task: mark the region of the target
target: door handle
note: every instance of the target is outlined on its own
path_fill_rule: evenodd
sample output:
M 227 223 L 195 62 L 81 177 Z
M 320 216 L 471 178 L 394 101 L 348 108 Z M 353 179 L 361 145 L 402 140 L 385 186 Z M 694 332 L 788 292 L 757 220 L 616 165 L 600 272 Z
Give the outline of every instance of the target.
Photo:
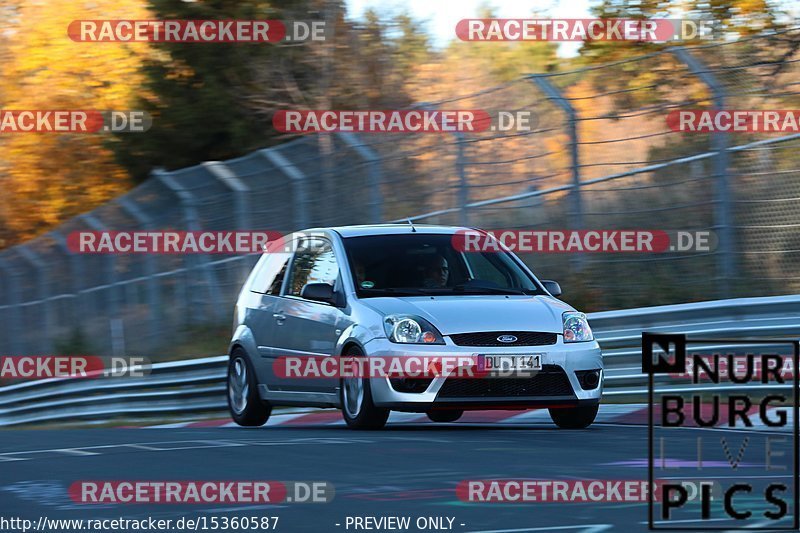
M 279 325 L 283 324 L 286 318 L 287 317 L 283 314 L 279 313 L 273 313 L 273 317 Z

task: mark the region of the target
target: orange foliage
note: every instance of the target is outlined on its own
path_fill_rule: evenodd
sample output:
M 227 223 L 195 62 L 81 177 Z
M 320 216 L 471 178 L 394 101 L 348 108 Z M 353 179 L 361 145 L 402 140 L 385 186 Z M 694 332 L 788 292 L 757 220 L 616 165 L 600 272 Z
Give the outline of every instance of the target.
M 2 56 L 0 91 L 0 103 L 5 110 L 60 109 L 130 110 L 131 103 L 142 82 L 139 66 L 144 55 L 151 52 L 147 43 L 80 43 L 71 41 L 66 32 L 70 21 L 81 19 L 125 18 L 138 19 L 148 18 L 144 0 L 48 0 L 26 2 L 17 8 L 15 16 L 7 19 L 2 30 L 7 43 L 0 52 Z M 110 139 L 101 134 L 5 133 L 0 138 L 0 247 L 25 240 L 50 229 L 70 217 L 89 210 L 128 189 L 131 184 L 126 171 L 114 161 L 112 152 L 107 145 Z

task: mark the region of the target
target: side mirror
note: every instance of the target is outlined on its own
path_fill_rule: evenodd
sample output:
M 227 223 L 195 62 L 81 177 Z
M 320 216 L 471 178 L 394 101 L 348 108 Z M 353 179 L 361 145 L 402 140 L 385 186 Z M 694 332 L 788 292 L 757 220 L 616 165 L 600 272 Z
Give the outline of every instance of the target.
M 338 302 L 332 285 L 325 283 L 308 283 L 302 288 L 300 296 L 304 299 L 327 303 L 335 306 Z
M 560 285 L 556 281 L 548 280 L 541 280 L 544 287 L 552 296 L 557 297 L 561 295 L 562 291 Z

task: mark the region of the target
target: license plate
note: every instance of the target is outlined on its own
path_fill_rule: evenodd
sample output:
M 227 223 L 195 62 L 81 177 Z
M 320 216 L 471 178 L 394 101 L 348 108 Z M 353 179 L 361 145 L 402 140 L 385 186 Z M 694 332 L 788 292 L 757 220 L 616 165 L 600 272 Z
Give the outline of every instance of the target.
M 478 364 L 479 370 L 492 371 L 532 371 L 541 370 L 541 354 L 529 354 L 527 355 L 484 355 L 479 357 L 483 361 L 483 365 Z

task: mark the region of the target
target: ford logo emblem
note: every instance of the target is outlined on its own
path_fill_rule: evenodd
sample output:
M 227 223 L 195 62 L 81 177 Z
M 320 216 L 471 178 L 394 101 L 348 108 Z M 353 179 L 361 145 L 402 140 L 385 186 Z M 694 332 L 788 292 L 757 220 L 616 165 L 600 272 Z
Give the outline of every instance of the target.
M 518 339 L 516 336 L 512 335 L 502 335 L 498 337 L 497 336 L 497 340 L 502 343 L 513 343 L 517 341 Z

